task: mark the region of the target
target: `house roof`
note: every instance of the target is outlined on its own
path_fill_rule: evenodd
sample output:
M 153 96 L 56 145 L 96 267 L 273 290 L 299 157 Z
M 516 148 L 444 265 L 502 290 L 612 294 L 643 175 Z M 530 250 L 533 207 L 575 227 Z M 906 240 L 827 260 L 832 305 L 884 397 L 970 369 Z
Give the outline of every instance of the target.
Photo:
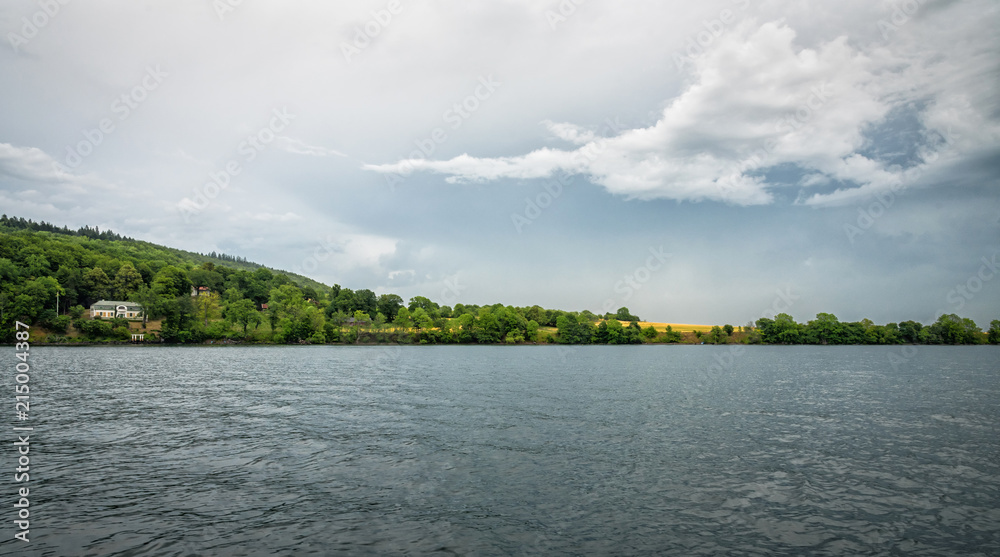
M 90 309 L 103 310 L 116 310 L 118 306 L 124 306 L 129 310 L 141 310 L 142 306 L 134 302 L 127 301 L 101 300 L 92 304 Z

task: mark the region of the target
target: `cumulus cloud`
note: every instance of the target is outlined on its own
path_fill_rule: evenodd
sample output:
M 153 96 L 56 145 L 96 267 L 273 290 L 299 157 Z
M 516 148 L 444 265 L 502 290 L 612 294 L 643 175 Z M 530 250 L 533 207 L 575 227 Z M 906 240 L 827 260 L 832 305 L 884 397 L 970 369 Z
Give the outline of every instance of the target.
M 39 148 L 33 147 L 20 147 L 7 143 L 0 143 L 0 174 L 29 184 L 59 186 L 77 192 L 84 192 L 86 186 L 111 187 L 108 183 L 96 177 L 88 175 L 79 175 L 69 172 L 65 167 Z
M 390 164 L 366 165 L 367 170 L 405 175 L 422 171 L 444 174 L 451 183 L 551 177 L 558 173 L 581 174 L 613 193 L 640 199 L 711 200 L 740 205 L 768 204 L 774 200 L 774 189 L 783 186 L 767 181 L 767 171 L 785 164 L 799 171 L 801 188 L 836 182 L 845 186 L 833 192 L 815 192 L 803 202 L 812 205 L 838 204 L 874 193 L 907 186 L 934 164 L 943 164 L 950 141 L 931 141 L 918 147 L 917 167 L 905 170 L 866 155 L 863 150 L 870 141 L 869 132 L 888 117 L 893 108 L 922 99 L 927 105 L 920 115 L 926 137 L 950 137 L 949 128 L 983 120 L 969 105 L 956 105 L 956 99 L 946 91 L 914 86 L 913 65 L 919 58 L 940 78 L 957 69 L 955 59 L 933 62 L 923 52 L 896 54 L 882 46 L 867 54 L 842 36 L 808 49 L 797 45 L 795 31 L 783 20 L 759 24 L 748 19 L 693 60 L 691 82 L 681 94 L 667 103 L 655 124 L 647 127 L 623 130 L 605 136 L 569 123 L 542 122 L 552 136 L 578 146 L 572 150 L 541 148 L 520 156 L 480 157 L 464 154 L 448 160 L 407 159 Z M 980 131 L 976 135 L 995 146 L 998 136 Z

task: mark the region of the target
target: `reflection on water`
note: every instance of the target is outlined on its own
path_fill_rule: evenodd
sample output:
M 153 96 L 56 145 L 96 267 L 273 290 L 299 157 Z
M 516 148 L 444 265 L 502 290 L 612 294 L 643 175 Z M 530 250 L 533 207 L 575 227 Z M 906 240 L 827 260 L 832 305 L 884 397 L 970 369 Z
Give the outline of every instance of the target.
M 925 348 L 903 365 L 891 365 L 887 349 L 872 347 L 751 347 L 724 368 L 711 366 L 724 347 L 585 347 L 566 352 L 550 347 L 451 347 L 149 347 L 33 349 L 31 543 L 3 541 L 0 555 L 370 555 L 442 553 L 448 555 L 845 555 L 1000 555 L 1000 351 L 991 347 Z M 13 452 L 4 451 L 5 467 L 13 469 Z

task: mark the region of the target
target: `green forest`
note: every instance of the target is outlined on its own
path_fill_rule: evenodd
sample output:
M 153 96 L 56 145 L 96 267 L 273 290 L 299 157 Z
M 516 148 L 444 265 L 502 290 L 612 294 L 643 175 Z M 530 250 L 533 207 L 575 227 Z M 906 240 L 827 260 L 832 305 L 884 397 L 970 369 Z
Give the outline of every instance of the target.
M 986 333 L 970 319 L 945 314 L 929 326 L 910 321 L 877 325 L 870 321 L 842 322 L 827 312 L 802 325 L 785 313 L 742 326 L 715 326 L 707 331 L 679 331 L 639 325 L 641 320 L 626 308 L 600 316 L 587 310 L 576 312 L 499 304 L 442 306 L 421 295 L 406 301 L 396 294 L 324 285 L 309 278 L 268 268 L 231 255 L 193 253 L 161 246 L 88 227 L 75 230 L 4 215 L 0 219 L 0 342 L 13 343 L 15 320 L 33 325 L 32 338 L 50 343 L 128 343 L 136 332 L 144 335 L 143 342 L 182 343 L 368 344 L 377 343 L 422 344 L 511 344 L 534 343 L 587 344 L 697 343 L 714 344 L 975 344 L 1000 342 L 1000 320 L 994 320 Z M 90 318 L 89 307 L 99 300 L 131 301 L 144 307 L 146 316 L 138 320 Z

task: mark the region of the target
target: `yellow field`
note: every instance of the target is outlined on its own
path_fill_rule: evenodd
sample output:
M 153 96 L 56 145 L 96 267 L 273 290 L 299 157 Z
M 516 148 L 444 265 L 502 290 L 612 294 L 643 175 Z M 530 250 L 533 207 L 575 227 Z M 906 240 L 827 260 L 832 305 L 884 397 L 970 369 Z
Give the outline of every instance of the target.
M 649 322 L 642 321 L 638 322 L 640 327 L 645 328 L 651 325 L 659 332 L 664 332 L 669 324 L 675 332 L 691 332 L 700 331 L 704 333 L 711 331 L 712 325 L 681 324 L 675 323 Z M 543 326 L 538 328 L 540 333 L 547 333 L 553 335 L 558 331 L 555 327 L 547 327 Z M 622 322 L 623 326 L 628 326 L 628 322 Z
M 701 325 L 685 324 L 671 323 L 649 322 L 638 322 L 640 327 L 645 328 L 651 325 L 658 331 L 662 332 L 665 331 L 667 326 L 670 325 L 674 331 L 683 332 L 693 332 L 695 331 L 708 332 L 712 329 L 712 325 Z

